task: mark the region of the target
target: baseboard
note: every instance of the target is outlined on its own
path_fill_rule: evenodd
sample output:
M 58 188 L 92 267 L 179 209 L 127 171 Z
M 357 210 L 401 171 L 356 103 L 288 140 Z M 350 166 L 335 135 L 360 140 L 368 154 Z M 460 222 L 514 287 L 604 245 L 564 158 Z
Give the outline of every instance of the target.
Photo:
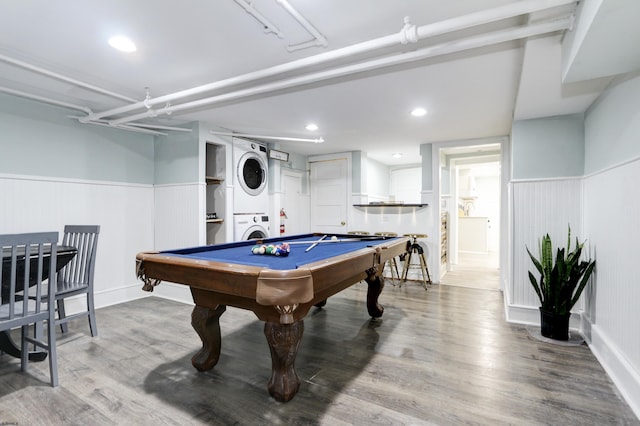
M 601 330 L 597 324 L 591 326 L 591 340 L 589 347 L 591 351 L 607 373 L 624 399 L 638 418 L 640 419 L 640 374 L 628 363 L 623 355 Z
M 178 302 L 192 305 L 194 304 L 190 289 L 190 287 L 185 285 L 166 282 L 163 282 L 155 288 L 153 294 L 154 296 Z
M 94 301 L 96 309 L 102 308 L 118 304 L 127 302 L 149 296 L 151 293 L 146 292 L 141 290 L 143 284 L 139 283 L 133 284 L 103 291 L 94 292 Z M 73 314 L 86 310 L 86 295 L 82 294 L 65 299 L 65 309 L 68 314 Z

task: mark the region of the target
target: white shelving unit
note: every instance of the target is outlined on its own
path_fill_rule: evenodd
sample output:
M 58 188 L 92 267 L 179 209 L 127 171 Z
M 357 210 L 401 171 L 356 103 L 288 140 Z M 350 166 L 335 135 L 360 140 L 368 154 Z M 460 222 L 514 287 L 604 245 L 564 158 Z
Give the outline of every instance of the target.
M 224 226 L 227 197 L 226 188 L 223 184 L 226 176 L 226 146 L 212 143 L 206 143 L 206 174 L 205 178 L 206 184 L 206 210 L 205 214 L 206 222 L 206 226 L 207 244 L 214 244 L 226 242 L 225 228 Z M 208 218 L 208 216 L 215 213 L 216 218 Z

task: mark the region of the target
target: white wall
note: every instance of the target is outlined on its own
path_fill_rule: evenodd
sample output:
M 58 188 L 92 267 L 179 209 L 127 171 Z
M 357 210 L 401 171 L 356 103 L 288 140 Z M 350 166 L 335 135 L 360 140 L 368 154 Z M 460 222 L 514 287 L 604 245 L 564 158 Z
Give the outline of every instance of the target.
M 65 224 L 97 224 L 101 226 L 96 260 L 95 281 L 95 303 L 98 308 L 147 296 L 135 274 L 135 257 L 138 252 L 152 250 L 154 237 L 153 200 L 153 186 L 133 184 L 0 174 L 0 192 L 2 199 L 0 210 L 0 233 L 12 233 L 54 231 L 62 232 Z M 84 301 L 78 298 L 68 301 L 68 312 L 76 312 Z
M 513 250 L 513 275 L 510 280 L 510 284 L 504 293 L 507 321 L 539 325 L 540 319 L 539 307 L 540 303 L 528 279 L 528 271 L 535 269 L 526 251 L 527 246 L 534 255 L 538 255 L 539 239 L 548 232 L 555 246 L 566 246 L 568 228 L 570 224 L 573 236 L 578 236 L 582 242 L 586 237 L 582 225 L 582 179 L 574 179 L 555 179 L 514 181 L 511 185 L 512 198 L 511 213 L 513 228 L 512 244 Z M 573 315 L 571 328 L 580 328 L 578 317 Z M 574 313 L 580 307 L 574 307 Z
M 640 133 L 640 75 L 636 73 L 619 80 L 606 91 L 588 113 L 585 120 L 586 166 L 589 173 L 585 179 L 584 204 L 584 220 L 592 254 L 596 260 L 595 286 L 589 289 L 589 300 L 584 323 L 585 333 L 590 342 L 590 347 L 636 414 L 640 417 L 640 310 L 637 305 L 640 300 L 640 286 L 638 282 L 638 266 L 637 243 L 640 239 L 640 203 L 637 186 L 640 181 L 640 145 L 637 140 Z
M 369 158 L 367 161 L 366 176 L 366 184 L 368 200 L 370 201 L 388 201 L 390 193 L 389 180 L 390 180 L 389 167 Z
M 390 170 L 390 196 L 392 196 L 394 201 L 408 203 L 420 203 L 421 197 L 422 167 L 418 166 L 419 167 L 399 168 L 394 168 Z

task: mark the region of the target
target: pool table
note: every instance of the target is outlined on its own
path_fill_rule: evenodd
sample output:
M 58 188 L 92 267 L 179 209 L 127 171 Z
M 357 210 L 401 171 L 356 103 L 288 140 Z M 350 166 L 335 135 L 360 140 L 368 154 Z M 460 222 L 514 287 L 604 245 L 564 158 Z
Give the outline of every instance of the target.
M 376 318 L 382 316 L 383 308 L 377 302 L 383 287 L 382 272 L 386 260 L 405 253 L 408 238 L 370 237 L 355 237 L 351 235 L 329 235 L 308 251 L 308 247 L 324 236 L 317 234 L 304 234 L 279 238 L 246 241 L 158 252 L 141 252 L 136 257 L 137 276 L 144 282 L 143 290 L 150 291 L 163 280 L 188 285 L 195 303 L 191 323 L 202 341 L 202 349 L 192 357 L 192 365 L 201 372 L 212 369 L 219 360 L 221 345 L 221 337 L 219 319 L 228 306 L 251 310 L 261 320 L 265 322 L 264 332 L 271 352 L 272 374 L 268 386 L 269 394 L 282 403 L 291 400 L 299 390 L 300 380 L 295 370 L 295 359 L 304 329 L 303 319 L 313 306 L 323 307 L 328 297 L 364 279 L 368 283 L 367 306 L 369 315 Z M 255 244 L 281 244 L 287 242 L 291 252 L 286 256 L 251 253 Z

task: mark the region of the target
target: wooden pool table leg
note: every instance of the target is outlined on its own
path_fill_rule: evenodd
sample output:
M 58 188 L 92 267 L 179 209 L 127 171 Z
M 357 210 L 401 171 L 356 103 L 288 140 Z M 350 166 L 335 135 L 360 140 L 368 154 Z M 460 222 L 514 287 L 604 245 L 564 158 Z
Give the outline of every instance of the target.
M 220 357 L 221 345 L 221 336 L 219 320 L 221 315 L 226 311 L 226 305 L 219 305 L 214 309 L 196 305 L 193 310 L 191 324 L 201 339 L 203 346 L 191 359 L 192 364 L 198 371 L 206 371 L 212 369 L 217 363 Z
M 300 384 L 300 380 L 295 370 L 295 361 L 301 339 L 303 334 L 304 328 L 303 319 L 291 324 L 283 324 L 266 322 L 264 331 L 270 349 L 272 361 L 272 375 L 268 385 L 268 391 L 273 398 L 281 402 L 286 402 L 292 399 L 298 391 Z
M 381 293 L 384 286 L 384 281 L 378 273 L 376 268 L 372 268 L 367 271 L 367 278 L 365 279 L 368 285 L 367 300 L 367 308 L 368 312 L 371 317 L 378 318 L 382 316 L 384 309 L 378 302 L 378 298 Z

